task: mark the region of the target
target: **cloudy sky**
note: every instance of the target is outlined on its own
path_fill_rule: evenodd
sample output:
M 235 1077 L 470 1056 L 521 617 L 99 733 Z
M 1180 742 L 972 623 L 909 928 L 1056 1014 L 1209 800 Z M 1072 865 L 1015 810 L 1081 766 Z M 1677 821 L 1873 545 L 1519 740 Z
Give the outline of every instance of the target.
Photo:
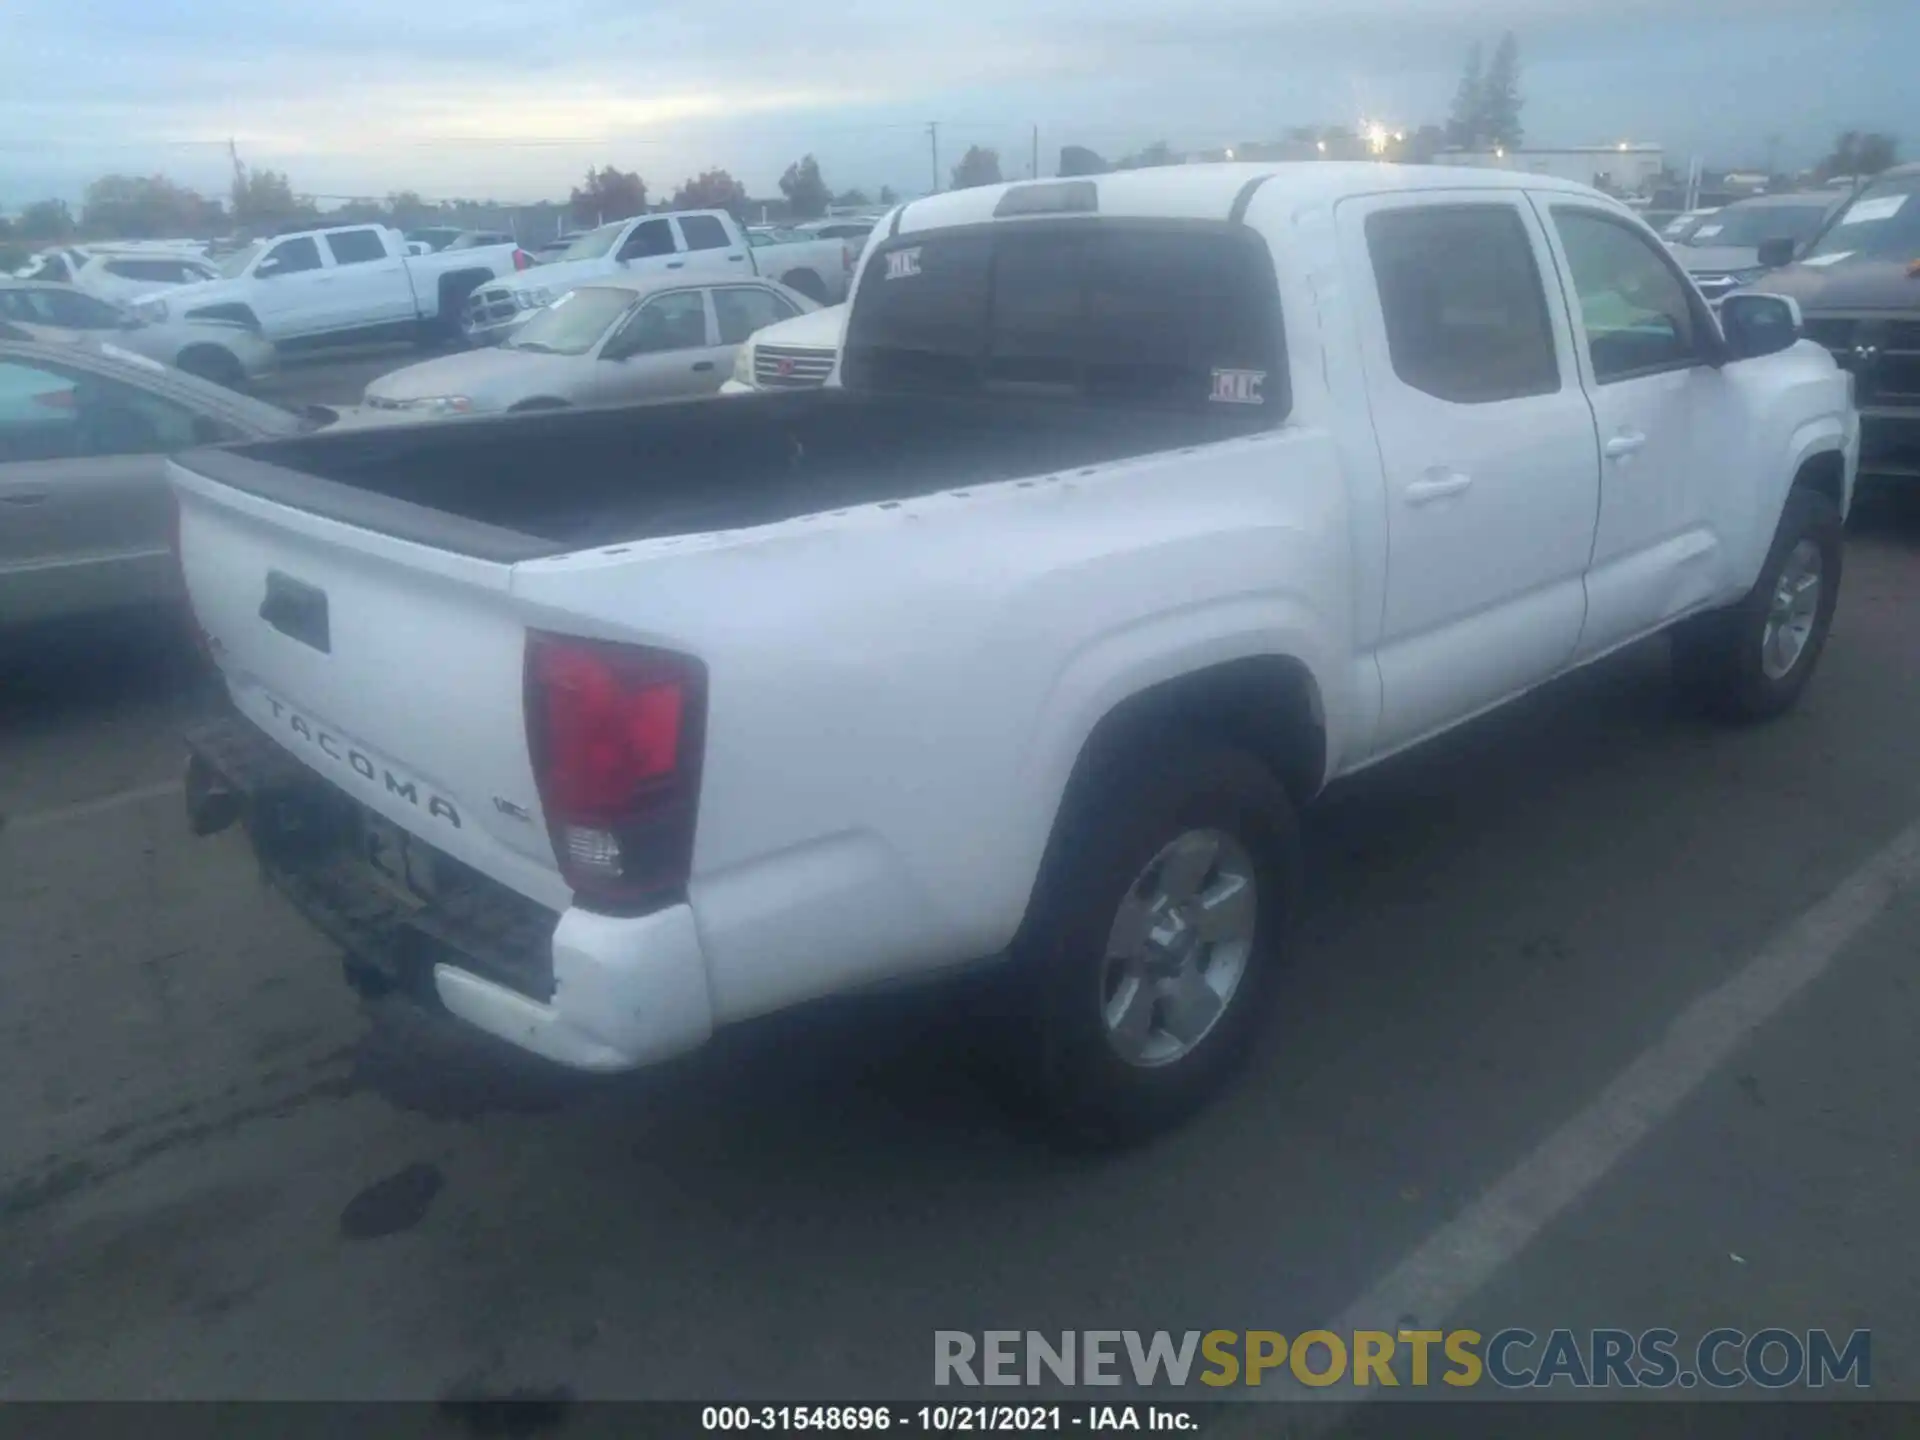
M 7 0 L 0 60 L 0 210 L 52 193 L 73 198 L 102 171 L 163 173 L 214 193 L 225 187 L 229 136 L 250 163 L 287 169 L 298 191 L 340 197 L 411 188 L 435 198 L 481 194 L 518 201 L 561 196 L 589 163 L 637 169 L 657 191 L 710 164 L 729 168 L 756 194 L 771 193 L 784 164 L 806 150 L 818 155 L 830 184 L 922 190 L 930 183 L 926 121 L 939 120 L 943 168 L 971 143 L 989 144 L 1024 169 L 1036 123 L 1045 171 L 1065 142 L 1116 155 L 1161 137 L 1181 149 L 1265 138 L 1298 124 L 1443 120 L 1467 45 L 1513 27 L 1522 42 L 1528 140 L 1539 145 L 1650 141 L 1725 164 L 1763 162 L 1772 135 L 1782 162 L 1812 162 L 1839 128 L 1892 129 L 1920 155 L 1920 5 L 1910 0 L 984 0 L 333 0 Z

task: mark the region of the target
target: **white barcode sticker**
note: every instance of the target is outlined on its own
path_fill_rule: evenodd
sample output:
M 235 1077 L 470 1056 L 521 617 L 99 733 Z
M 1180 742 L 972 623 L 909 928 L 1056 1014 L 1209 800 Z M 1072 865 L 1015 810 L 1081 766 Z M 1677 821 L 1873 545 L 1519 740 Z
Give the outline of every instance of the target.
M 1856 201 L 1847 211 L 1839 223 L 1844 226 L 1870 222 L 1892 218 L 1900 212 L 1910 197 L 1906 194 L 1894 194 Z
M 921 272 L 921 246 L 890 252 L 887 256 L 886 280 L 890 281 L 919 276 Z
M 1263 370 L 1231 369 L 1217 368 L 1212 371 L 1212 385 L 1211 400 L 1216 403 L 1245 404 L 1259 405 L 1264 403 L 1263 386 L 1268 374 Z

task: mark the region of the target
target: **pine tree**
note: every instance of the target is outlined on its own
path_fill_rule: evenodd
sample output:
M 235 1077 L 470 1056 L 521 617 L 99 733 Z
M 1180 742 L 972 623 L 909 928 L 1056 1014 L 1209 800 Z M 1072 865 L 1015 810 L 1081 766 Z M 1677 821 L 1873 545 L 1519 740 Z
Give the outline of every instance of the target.
M 1450 145 L 1470 149 L 1479 143 L 1483 108 L 1483 54 L 1481 45 L 1476 42 L 1469 51 L 1464 72 L 1454 101 L 1447 128 L 1447 138 Z
M 1481 88 L 1479 111 L 1480 143 L 1517 149 L 1523 142 L 1524 134 L 1520 114 L 1524 102 L 1519 87 L 1520 72 L 1517 41 L 1513 32 L 1507 31 L 1501 38 Z

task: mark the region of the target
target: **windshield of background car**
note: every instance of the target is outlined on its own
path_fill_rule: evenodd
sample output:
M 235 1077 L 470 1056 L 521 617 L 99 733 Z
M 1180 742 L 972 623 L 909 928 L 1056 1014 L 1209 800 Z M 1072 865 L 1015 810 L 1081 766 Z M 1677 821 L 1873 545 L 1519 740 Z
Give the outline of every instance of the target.
M 1759 205 L 1747 207 L 1732 207 L 1707 220 L 1688 237 L 1688 244 L 1708 248 L 1719 247 L 1756 248 L 1767 240 L 1786 239 L 1801 243 L 1817 232 L 1831 208 L 1830 202 L 1820 201 L 1803 205 Z
M 1853 201 L 1813 247 L 1807 258 L 1856 254 L 1908 260 L 1920 259 L 1920 175 L 1910 175 L 1869 187 Z
M 630 290 L 607 287 L 582 287 L 561 296 L 548 307 L 535 313 L 504 343 L 506 348 L 578 356 L 591 350 L 608 328 L 632 306 L 637 296 Z
M 1258 428 L 1285 417 L 1289 399 L 1277 290 L 1270 257 L 1253 232 L 1226 224 L 1105 220 L 971 227 L 891 238 L 868 258 L 852 309 L 842 370 L 848 387 L 1027 395 L 1192 409 Z
M 568 246 L 557 259 L 564 262 L 602 258 L 610 252 L 625 228 L 626 222 L 622 221 L 600 227 L 585 234 Z
M 239 278 L 245 273 L 247 268 L 261 252 L 265 245 L 265 241 L 255 241 L 235 252 L 220 263 L 219 272 L 222 278 L 229 279 Z

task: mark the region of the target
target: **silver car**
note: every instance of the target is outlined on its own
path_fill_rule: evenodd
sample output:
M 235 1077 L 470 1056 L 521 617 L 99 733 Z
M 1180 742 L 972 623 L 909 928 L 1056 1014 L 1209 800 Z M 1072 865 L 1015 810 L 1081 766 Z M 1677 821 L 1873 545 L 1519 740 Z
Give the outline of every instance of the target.
M 610 277 L 573 289 L 533 315 L 500 345 L 431 359 L 375 379 L 364 392 L 367 407 L 432 415 L 456 415 L 692 397 L 717 393 L 733 371 L 736 348 L 758 329 L 818 308 L 807 297 L 765 278 L 700 282 L 684 276 L 640 276 L 629 279 Z
M 9 322 L 36 338 L 50 342 L 110 338 L 125 349 L 155 359 L 221 385 L 237 388 L 272 373 L 277 366 L 275 347 L 260 334 L 237 323 L 182 318 L 149 323 L 121 305 L 63 284 L 0 279 L 0 321 Z
M 0 326 L 0 627 L 175 600 L 180 582 L 169 552 L 172 506 L 166 471 L 167 454 L 200 445 L 299 434 L 325 422 L 290 413 L 180 372 L 109 342 L 50 343 L 6 338 L 12 327 Z

